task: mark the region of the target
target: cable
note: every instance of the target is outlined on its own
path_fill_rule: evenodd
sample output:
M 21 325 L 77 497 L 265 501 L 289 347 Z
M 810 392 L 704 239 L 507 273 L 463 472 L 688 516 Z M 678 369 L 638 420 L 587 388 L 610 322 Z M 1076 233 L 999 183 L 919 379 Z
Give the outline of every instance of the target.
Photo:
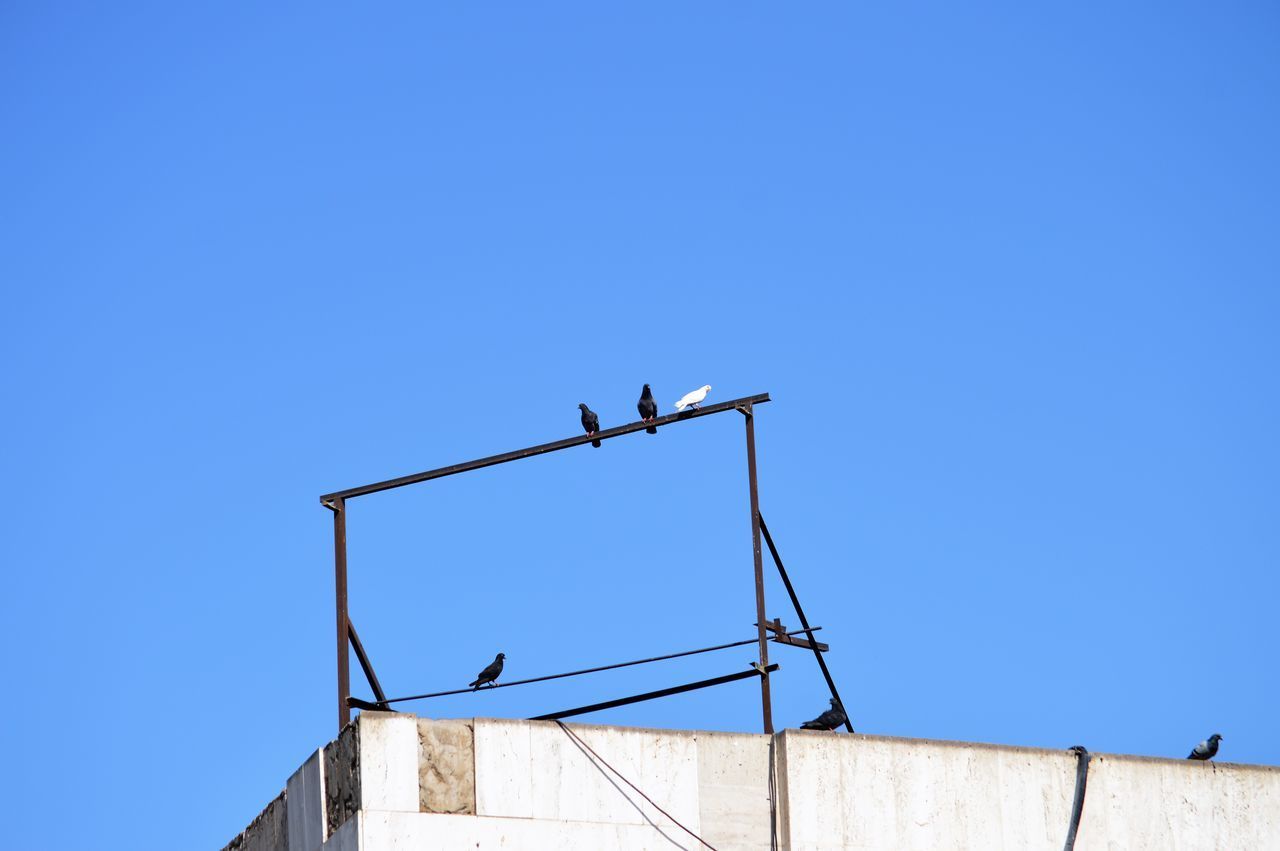
M 599 755 L 584 741 L 574 733 L 562 722 L 558 720 L 554 722 L 573 740 L 592 755 L 598 762 L 602 764 L 672 822 L 708 849 L 717 850 L 711 845 L 672 816 L 667 812 Z
M 468 688 L 375 701 L 375 706 L 384 706 L 394 703 L 432 698 L 527 684 L 632 666 L 720 650 L 757 643 L 757 638 L 660 656 L 533 678 L 477 688 Z M 810 628 L 784 633 L 789 636 L 805 632 L 819 631 L 821 627 Z
M 770 738 L 768 753 L 768 791 L 770 806 L 770 825 L 771 851 L 778 851 L 779 847 L 778 840 L 778 816 L 776 770 L 776 756 L 775 751 L 778 734 L 772 734 Z
M 1088 766 L 1091 756 L 1084 746 L 1074 746 L 1068 750 L 1077 756 L 1077 770 L 1073 804 L 1068 833 L 1064 847 L 1064 851 L 1073 851 L 1083 810 L 1087 782 Z

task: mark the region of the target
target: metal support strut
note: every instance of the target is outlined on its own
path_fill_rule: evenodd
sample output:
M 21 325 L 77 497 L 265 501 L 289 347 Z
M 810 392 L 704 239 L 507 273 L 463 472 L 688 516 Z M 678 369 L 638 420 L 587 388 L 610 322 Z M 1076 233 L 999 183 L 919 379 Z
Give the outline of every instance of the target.
M 338 712 L 339 730 L 350 722 L 352 704 L 387 708 L 388 703 L 358 636 L 350 622 L 347 581 L 346 502 L 350 499 L 579 446 L 688 421 L 717 413 L 738 410 L 745 415 L 756 590 L 759 660 L 753 667 L 760 673 L 765 733 L 773 733 L 771 710 L 767 640 L 754 439 L 753 405 L 771 401 L 766 393 L 718 403 L 602 430 L 592 435 L 580 435 L 552 442 L 322 495 L 320 502 L 334 513 L 334 545 Z M 351 701 L 349 655 L 353 647 L 378 702 Z
M 774 731 L 772 719 L 766 620 L 760 520 L 759 511 L 754 432 L 754 420 L 751 403 L 749 403 L 738 408 L 745 418 L 747 456 L 752 533 L 756 607 L 758 635 L 762 710 L 764 733 L 771 735 Z
M 335 582 L 335 595 L 337 650 L 337 689 L 339 730 L 350 721 L 350 710 L 346 700 L 350 694 L 348 637 L 350 629 L 347 588 L 347 558 L 345 508 L 345 500 L 339 496 L 323 504 L 334 512 Z
M 777 549 L 762 516 L 757 513 L 758 523 L 779 573 L 814 652 L 816 659 L 833 698 L 843 707 L 843 703 L 823 657 L 822 652 L 801 606 L 800 602 L 783 564 Z M 845 726 L 848 732 L 855 732 L 851 723 L 846 716 Z

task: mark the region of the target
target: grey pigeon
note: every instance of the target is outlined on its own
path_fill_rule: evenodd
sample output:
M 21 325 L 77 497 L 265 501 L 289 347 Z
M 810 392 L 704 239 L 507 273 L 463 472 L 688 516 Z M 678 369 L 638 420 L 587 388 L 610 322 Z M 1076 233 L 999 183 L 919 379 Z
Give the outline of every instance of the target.
M 503 669 L 505 653 L 497 653 L 495 660 L 479 673 L 475 681 L 472 682 L 468 685 L 474 690 L 484 685 L 493 683 L 499 676 Z
M 1206 761 L 1215 756 L 1219 748 L 1219 743 L 1222 738 L 1220 734 L 1215 733 L 1206 740 L 1199 743 L 1192 751 L 1187 758 L 1194 760 Z
M 588 435 L 593 435 L 600 430 L 598 416 L 593 412 L 589 408 L 585 403 L 580 403 L 578 407 L 581 409 L 581 422 L 584 429 Z M 599 449 L 601 442 L 597 440 L 592 440 L 592 446 Z
M 801 725 L 801 729 L 820 730 L 833 730 L 846 723 L 847 717 L 841 705 L 836 699 L 830 699 L 831 707 L 815 719 L 805 722 Z
M 647 423 L 650 422 L 656 418 L 658 409 L 649 385 L 644 383 L 641 396 L 637 404 L 637 408 L 642 420 Z M 645 431 L 649 434 L 657 434 L 657 427 L 648 427 Z

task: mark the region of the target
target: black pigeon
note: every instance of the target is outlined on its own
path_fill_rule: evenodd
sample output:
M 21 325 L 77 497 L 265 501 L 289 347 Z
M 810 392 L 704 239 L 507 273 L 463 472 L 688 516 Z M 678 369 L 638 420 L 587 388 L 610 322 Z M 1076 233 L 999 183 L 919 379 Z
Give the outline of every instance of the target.
M 581 422 L 587 434 L 592 435 L 599 431 L 599 422 L 598 417 L 595 413 L 591 411 L 585 403 L 580 403 L 578 407 L 581 409 Z M 592 440 L 592 446 L 598 448 L 601 446 L 601 442 L 597 440 Z
M 647 423 L 655 419 L 657 415 L 657 407 L 648 384 L 644 384 L 641 396 L 637 404 L 637 408 L 642 420 Z M 650 427 L 645 429 L 648 434 L 657 434 L 657 427 Z
M 498 653 L 494 661 L 480 672 L 475 681 L 472 682 L 468 685 L 474 690 L 484 685 L 493 683 L 498 678 L 502 671 L 505 657 L 505 653 Z
M 800 726 L 803 729 L 832 731 L 846 723 L 847 717 L 841 705 L 835 698 L 830 699 L 831 707 L 815 719 L 805 722 Z
M 1194 760 L 1206 761 L 1215 756 L 1218 751 L 1220 741 L 1222 736 L 1215 733 L 1206 740 L 1199 743 L 1192 751 L 1187 758 Z

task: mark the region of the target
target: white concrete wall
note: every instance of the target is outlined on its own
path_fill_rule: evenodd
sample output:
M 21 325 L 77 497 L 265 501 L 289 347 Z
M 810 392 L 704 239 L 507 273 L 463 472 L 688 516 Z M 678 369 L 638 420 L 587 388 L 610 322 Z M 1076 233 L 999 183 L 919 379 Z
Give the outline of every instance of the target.
M 701 845 L 673 822 L 672 817 L 722 851 L 769 849 L 771 829 L 769 786 L 772 742 L 779 845 L 792 851 L 827 849 L 971 849 L 985 851 L 1062 848 L 1069 818 L 1076 770 L 1075 756 L 1062 751 L 789 730 L 775 736 L 569 725 L 590 748 L 654 800 L 649 803 L 552 723 L 489 719 L 437 722 L 406 715 L 362 714 L 355 746 L 360 800 L 357 814 L 325 832 L 323 760 L 314 756 L 292 777 L 285 797 L 272 805 L 287 807 L 288 847 L 255 842 L 267 851 L 314 851 L 318 838 L 324 851 L 387 851 L 391 849 L 701 849 Z M 1093 756 L 1077 851 L 1280 851 L 1280 768 L 1105 755 Z

